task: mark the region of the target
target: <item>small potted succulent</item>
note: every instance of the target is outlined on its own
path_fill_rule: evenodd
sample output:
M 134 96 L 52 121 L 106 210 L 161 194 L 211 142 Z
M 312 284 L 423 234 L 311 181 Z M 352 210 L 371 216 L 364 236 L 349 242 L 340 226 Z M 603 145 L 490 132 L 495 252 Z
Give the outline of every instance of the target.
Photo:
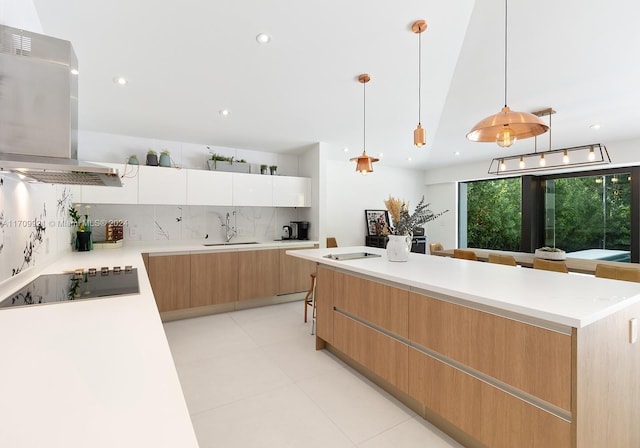
M 264 175 L 267 174 L 267 170 L 268 166 L 265 164 L 261 164 L 260 167 L 260 173 Z
M 139 165 L 139 161 L 138 160 L 137 155 L 133 154 L 131 155 L 130 155 L 127 161 L 128 164 L 131 165 Z
M 146 165 L 151 166 L 158 166 L 158 161 L 157 152 L 151 149 L 149 149 L 147 153 L 146 160 Z
M 272 175 L 276 175 L 277 169 L 277 165 L 271 165 L 272 166 L 269 166 L 271 176 Z
M 170 153 L 169 151 L 165 149 L 160 154 L 159 162 L 159 166 L 167 167 L 171 167 L 171 162 Z

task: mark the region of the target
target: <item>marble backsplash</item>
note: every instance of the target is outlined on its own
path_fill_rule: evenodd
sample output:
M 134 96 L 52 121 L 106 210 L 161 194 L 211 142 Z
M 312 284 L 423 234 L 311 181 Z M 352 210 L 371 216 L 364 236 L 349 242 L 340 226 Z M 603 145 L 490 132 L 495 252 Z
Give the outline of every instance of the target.
M 71 251 L 72 233 L 71 223 L 68 217 L 68 210 L 73 201 L 72 187 L 24 182 L 13 175 L 8 174 L 0 176 L 0 283 L 30 269 L 38 264 L 44 264 L 61 253 Z
M 230 217 L 230 225 L 237 229 L 235 240 L 269 241 L 280 238 L 282 226 L 298 218 L 296 209 L 265 207 L 228 207 L 169 205 L 116 205 L 94 204 L 79 204 L 75 206 L 82 215 L 88 214 L 92 223 L 94 241 L 99 242 L 105 240 L 105 224 L 110 221 L 124 221 L 124 240 L 206 240 L 213 243 L 225 241 L 225 228 L 221 225 L 226 222 L 227 212 Z

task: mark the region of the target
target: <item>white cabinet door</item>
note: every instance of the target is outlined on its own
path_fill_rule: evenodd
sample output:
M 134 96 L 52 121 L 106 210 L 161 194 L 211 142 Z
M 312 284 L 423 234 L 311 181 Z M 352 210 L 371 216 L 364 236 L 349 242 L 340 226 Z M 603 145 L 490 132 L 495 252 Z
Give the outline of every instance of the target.
M 138 204 L 184 205 L 186 202 L 186 194 L 187 174 L 186 170 L 168 167 L 150 166 L 140 166 L 138 178 Z
M 311 206 L 311 182 L 310 178 L 283 176 L 273 176 L 273 206 L 280 207 L 307 207 Z
M 122 187 L 112 187 L 80 186 L 80 199 L 78 202 L 93 204 L 138 204 L 138 166 L 132 165 L 96 162 L 91 162 L 97 165 L 105 166 L 117 169 L 122 182 Z
M 232 199 L 233 197 L 233 188 L 232 173 L 228 172 L 200 170 L 187 170 L 187 205 L 211 205 L 228 206 L 233 205 Z
M 272 180 L 275 176 L 248 174 L 233 173 L 233 206 L 266 206 L 271 207 L 273 204 Z

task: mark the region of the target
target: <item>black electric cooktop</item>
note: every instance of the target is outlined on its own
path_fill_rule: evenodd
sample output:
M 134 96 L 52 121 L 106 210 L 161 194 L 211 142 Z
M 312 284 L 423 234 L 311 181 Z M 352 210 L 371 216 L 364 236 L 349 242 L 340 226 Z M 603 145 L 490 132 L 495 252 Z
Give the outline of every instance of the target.
M 41 275 L 0 302 L 0 308 L 72 301 L 93 298 L 139 293 L 137 269 L 128 267 L 124 270 L 104 268 L 100 270 L 93 269 L 86 271 L 81 270 L 71 273 Z

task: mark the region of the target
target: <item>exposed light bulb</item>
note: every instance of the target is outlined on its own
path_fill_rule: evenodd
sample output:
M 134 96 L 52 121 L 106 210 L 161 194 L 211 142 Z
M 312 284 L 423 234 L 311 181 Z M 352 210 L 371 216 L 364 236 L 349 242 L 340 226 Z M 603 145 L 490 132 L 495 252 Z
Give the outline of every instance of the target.
M 564 164 L 568 164 L 570 161 L 570 160 L 567 149 L 566 151 L 565 149 L 563 156 L 563 158 L 562 160 Z
M 588 158 L 589 161 L 594 161 L 595 159 L 595 154 L 594 149 L 592 146 L 589 151 Z
M 512 129 L 506 126 L 497 134 L 496 143 L 501 147 L 510 147 L 516 140 L 515 136 Z
M 519 167 L 520 169 L 524 169 L 526 165 L 525 164 L 524 157 L 522 156 L 520 156 Z
M 500 171 L 505 171 L 506 169 L 506 165 L 504 159 L 501 159 L 500 164 L 500 168 L 499 166 Z
M 540 158 L 539 165 L 543 167 L 546 166 L 546 161 L 544 155 L 545 154 L 541 154 Z

